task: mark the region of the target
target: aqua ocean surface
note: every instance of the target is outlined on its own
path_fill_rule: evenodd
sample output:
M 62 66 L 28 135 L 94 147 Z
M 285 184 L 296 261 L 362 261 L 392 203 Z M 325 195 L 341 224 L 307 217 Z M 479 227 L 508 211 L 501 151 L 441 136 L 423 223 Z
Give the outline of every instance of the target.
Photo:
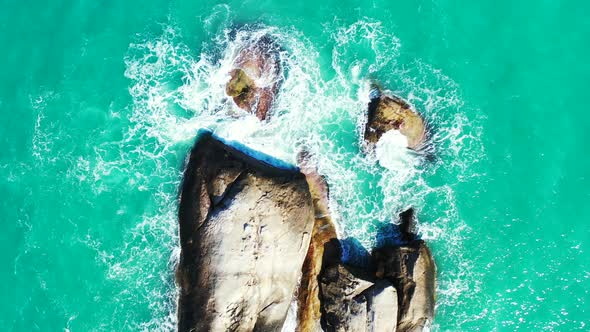
M 590 2 L 584 1 L 307 1 L 250 0 L 240 1 L 50 1 L 1 1 L 0 20 L 0 141 L 0 295 L 0 331 L 174 331 L 176 291 L 172 273 L 179 253 L 176 218 L 178 190 L 185 158 L 199 128 L 209 128 L 217 134 L 292 163 L 301 148 L 311 151 L 331 187 L 332 209 L 343 237 L 354 237 L 367 248 L 375 242 L 378 226 L 392 221 L 394 214 L 411 205 L 417 209 L 420 235 L 428 241 L 438 265 L 437 307 L 433 331 L 590 331 L 590 181 L 588 82 L 590 75 Z M 284 48 L 285 79 L 270 122 L 262 123 L 236 109 L 223 95 L 234 34 L 259 30 L 276 38 Z M 365 156 L 359 149 L 370 82 L 375 81 L 409 101 L 422 113 L 432 129 L 433 158 L 425 160 L 393 145 L 379 147 L 375 156 Z

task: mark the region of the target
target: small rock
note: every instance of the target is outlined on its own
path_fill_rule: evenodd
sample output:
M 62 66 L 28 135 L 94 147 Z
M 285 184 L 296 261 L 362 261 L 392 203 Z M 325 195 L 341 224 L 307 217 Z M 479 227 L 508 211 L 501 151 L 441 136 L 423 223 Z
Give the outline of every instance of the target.
M 267 118 L 268 113 L 271 108 L 282 82 L 282 68 L 279 55 L 280 48 L 271 37 L 266 35 L 249 41 L 238 50 L 233 63 L 233 68 L 229 73 L 230 79 L 226 85 L 226 94 L 231 97 L 237 106 L 242 109 L 256 115 L 258 119 L 263 120 Z
M 407 138 L 407 147 L 414 150 L 419 150 L 424 143 L 426 136 L 426 127 L 423 119 L 417 112 L 413 110 L 409 104 L 400 98 L 392 95 L 388 95 L 378 92 L 372 94 L 372 98 L 368 106 L 368 117 L 364 136 L 365 140 L 370 146 L 374 146 L 379 140 L 383 134 L 391 130 L 397 130 Z

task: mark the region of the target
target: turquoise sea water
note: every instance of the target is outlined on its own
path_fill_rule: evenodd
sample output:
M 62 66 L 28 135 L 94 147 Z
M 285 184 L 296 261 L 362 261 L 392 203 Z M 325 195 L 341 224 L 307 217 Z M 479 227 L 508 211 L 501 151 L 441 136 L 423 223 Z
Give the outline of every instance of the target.
M 333 200 L 332 206 L 343 237 L 354 237 L 369 248 L 374 242 L 379 227 L 407 205 L 417 207 L 421 234 L 429 242 L 438 265 L 438 302 L 434 331 L 590 331 L 590 190 L 590 157 L 586 154 L 590 123 L 587 94 L 590 71 L 588 48 L 590 3 L 582 1 L 371 1 L 197 1 L 9 1 L 0 2 L 0 142 L 0 267 L 0 331 L 172 331 L 175 325 L 173 268 L 178 255 L 176 227 L 177 190 L 185 157 L 198 129 L 206 126 L 217 133 L 292 163 L 301 147 L 313 151 L 320 171 L 327 176 Z M 247 30 L 270 34 L 283 45 L 286 76 L 271 122 L 262 124 L 236 110 L 223 97 L 223 85 L 236 41 Z M 432 126 L 433 161 L 384 145 L 374 157 L 360 153 L 360 131 L 371 79 L 410 101 Z

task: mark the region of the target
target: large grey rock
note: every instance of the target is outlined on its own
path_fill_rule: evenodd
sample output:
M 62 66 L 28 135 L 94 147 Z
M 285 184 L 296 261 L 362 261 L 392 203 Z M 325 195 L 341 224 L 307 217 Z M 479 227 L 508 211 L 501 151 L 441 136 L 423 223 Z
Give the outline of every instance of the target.
M 177 280 L 180 290 L 178 306 L 178 331 L 279 331 L 283 324 L 293 295 L 308 247 L 314 219 L 314 210 L 308 186 L 304 175 L 294 168 L 279 164 L 273 164 L 264 158 L 255 158 L 241 148 L 225 144 L 210 133 L 202 133 L 191 153 L 184 175 L 179 210 L 179 220 L 181 255 L 177 271 Z
M 400 213 L 400 225 L 389 230 L 396 239 L 396 245 L 386 245 L 372 250 L 370 266 L 354 267 L 335 262 L 321 271 L 320 277 L 322 324 L 325 331 L 410 331 L 415 332 L 428 330 L 434 317 L 436 278 L 436 267 L 430 251 L 424 242 L 418 239 L 415 233 L 416 228 L 413 208 Z
M 398 298 L 396 289 L 391 283 L 383 280 L 378 280 L 372 290 L 371 298 L 372 296 L 371 309 L 370 311 L 371 315 L 369 318 L 373 332 L 385 331 L 384 332 L 396 331 L 397 326 L 398 308 Z
M 425 242 L 418 239 L 415 233 L 416 227 L 415 211 L 411 208 L 399 214 L 400 221 L 399 230 L 401 237 L 401 245 L 380 247 L 372 252 L 372 259 L 376 278 L 387 280 L 393 284 L 397 291 L 399 299 L 398 325 L 397 330 L 401 332 L 411 331 L 416 332 L 427 330 L 430 326 L 434 316 L 436 280 L 436 267 L 431 253 Z

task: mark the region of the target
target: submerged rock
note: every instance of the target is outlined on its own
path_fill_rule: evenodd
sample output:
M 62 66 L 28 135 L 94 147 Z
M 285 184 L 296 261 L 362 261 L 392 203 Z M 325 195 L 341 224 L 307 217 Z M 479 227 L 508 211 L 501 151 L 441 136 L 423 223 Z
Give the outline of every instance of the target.
M 426 128 L 423 118 L 406 102 L 397 96 L 382 94 L 378 89 L 372 90 L 371 99 L 368 106 L 368 116 L 364 136 L 366 143 L 373 147 L 385 133 L 394 130 L 399 131 L 407 140 L 407 147 L 414 150 L 419 150 L 424 143 L 426 136 Z
M 259 37 L 253 36 L 251 40 L 246 40 L 242 46 L 238 50 L 232 65 L 233 67 L 229 73 L 230 79 L 226 85 L 226 94 L 232 98 L 236 105 L 240 108 L 256 115 L 258 119 L 263 120 L 267 117 L 268 113 L 271 108 L 282 81 L 282 67 L 280 61 L 280 48 L 274 40 L 267 35 Z
M 177 273 L 177 281 L 180 293 L 178 304 L 178 331 L 276 331 L 281 329 L 298 282 L 301 267 L 307 252 L 314 221 L 314 209 L 312 199 L 305 176 L 296 169 L 274 161 L 271 157 L 262 156 L 239 145 L 229 144 L 207 132 L 201 134 L 191 152 L 184 175 L 179 208 L 179 222 L 181 253 Z

